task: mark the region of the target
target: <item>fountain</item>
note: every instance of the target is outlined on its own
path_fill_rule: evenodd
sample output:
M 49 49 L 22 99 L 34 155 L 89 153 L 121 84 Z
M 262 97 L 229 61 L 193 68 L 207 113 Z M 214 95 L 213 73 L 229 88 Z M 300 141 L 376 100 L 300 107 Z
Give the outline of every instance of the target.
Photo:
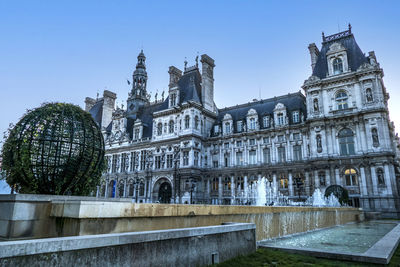
M 305 202 L 296 202 L 290 201 L 288 197 L 279 192 L 273 185 L 273 182 L 269 182 L 264 176 L 253 183 L 249 184 L 247 190 L 247 195 L 242 195 L 248 204 L 258 206 L 302 206 L 325 207 L 339 207 L 341 206 L 337 197 L 332 194 L 326 198 L 319 188 L 315 189 L 313 195 L 308 198 Z

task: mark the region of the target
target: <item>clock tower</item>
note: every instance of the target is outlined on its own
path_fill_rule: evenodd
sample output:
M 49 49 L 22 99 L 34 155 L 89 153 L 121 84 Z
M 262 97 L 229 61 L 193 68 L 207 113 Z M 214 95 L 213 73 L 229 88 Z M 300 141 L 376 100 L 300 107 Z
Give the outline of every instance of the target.
M 138 59 L 134 73 L 133 71 L 132 87 L 131 91 L 127 100 L 127 113 L 128 117 L 135 119 L 138 111 L 144 105 L 149 102 L 149 97 L 146 90 L 148 76 L 147 75 L 145 63 L 146 58 L 142 49 L 137 58 Z

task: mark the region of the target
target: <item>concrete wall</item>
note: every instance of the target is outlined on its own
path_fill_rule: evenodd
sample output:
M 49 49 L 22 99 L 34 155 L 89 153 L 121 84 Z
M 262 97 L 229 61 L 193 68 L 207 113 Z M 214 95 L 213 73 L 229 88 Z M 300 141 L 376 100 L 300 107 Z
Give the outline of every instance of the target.
M 202 226 L 219 225 L 225 222 L 234 222 L 253 223 L 257 225 L 256 235 L 257 240 L 275 237 L 322 228 L 354 221 L 363 220 L 363 211 L 353 208 L 327 208 L 305 207 L 271 207 L 237 206 L 197 205 L 158 204 L 137 204 L 125 201 L 106 201 L 93 198 L 65 197 L 57 197 L 34 195 L 15 195 L 7 200 L 4 194 L 0 199 L 0 236 L 7 239 L 30 238 L 100 234 L 194 227 Z M 14 210 L 10 214 L 8 210 Z
M 228 225 L 192 228 L 129 233 L 109 234 L 90 236 L 84 236 L 0 242 L 0 266 L 200 266 L 209 265 L 213 263 L 225 261 L 231 258 L 251 253 L 256 250 L 255 229 L 255 224 L 233 224 Z

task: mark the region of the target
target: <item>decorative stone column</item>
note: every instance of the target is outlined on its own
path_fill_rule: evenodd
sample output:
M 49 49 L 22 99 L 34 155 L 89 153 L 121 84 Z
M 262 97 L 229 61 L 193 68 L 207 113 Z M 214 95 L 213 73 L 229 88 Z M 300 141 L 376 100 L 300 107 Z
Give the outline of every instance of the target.
M 387 189 L 387 194 L 389 195 L 393 195 L 391 181 L 390 177 L 391 178 L 389 169 L 389 165 L 387 163 L 385 164 L 384 165 L 385 181 L 385 182 Z
M 124 182 L 124 186 L 123 197 L 125 198 L 126 197 L 127 187 L 127 180 L 125 177 Z
M 339 170 L 338 168 L 335 168 L 335 173 L 336 183 L 337 185 L 341 185 L 340 175 Z
M 366 182 L 365 171 L 364 167 L 360 167 L 361 180 L 361 184 L 360 188 L 361 192 L 361 195 L 364 196 L 368 195 L 367 187 Z
M 288 185 L 289 189 L 289 194 L 291 197 L 294 196 L 293 185 L 293 180 L 292 173 L 290 170 L 288 173 L 289 183 Z
M 325 170 L 325 175 L 326 185 L 327 187 L 330 186 L 331 183 L 330 178 L 330 172 L 329 168 Z
M 305 173 L 305 188 L 306 196 L 309 196 L 310 194 L 310 180 L 309 173 L 307 170 Z
M 320 188 L 320 183 L 319 179 L 318 170 L 314 170 L 314 177 L 315 189 Z
M 248 186 L 247 175 L 245 175 L 244 178 L 244 198 L 247 198 L 248 196 Z
M 222 203 L 222 199 L 223 193 L 222 195 L 223 190 L 222 185 L 222 176 L 219 176 L 218 179 L 218 203 L 220 204 Z
M 277 176 L 275 172 L 273 174 L 273 193 L 276 197 L 278 194 L 277 180 Z
M 233 205 L 235 200 L 235 189 L 234 176 L 231 176 L 231 205 Z
M 109 181 L 107 179 L 105 185 L 105 190 L 104 197 L 107 198 L 108 190 L 108 185 Z
M 378 195 L 377 178 L 376 175 L 376 170 L 374 166 L 371 166 L 371 174 L 373 189 L 373 195 L 376 196 Z M 385 175 L 386 177 L 386 174 Z

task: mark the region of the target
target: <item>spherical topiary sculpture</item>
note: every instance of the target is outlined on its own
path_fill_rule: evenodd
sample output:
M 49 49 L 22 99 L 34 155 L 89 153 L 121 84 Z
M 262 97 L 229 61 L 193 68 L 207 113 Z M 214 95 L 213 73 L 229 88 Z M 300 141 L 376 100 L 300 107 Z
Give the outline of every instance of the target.
M 8 137 L 4 144 L 2 153 L 3 161 L 2 167 L 6 174 L 6 182 L 20 193 L 48 194 L 57 195 L 87 195 L 94 191 L 105 166 L 104 155 L 104 141 L 101 131 L 89 113 L 85 112 L 79 107 L 71 104 L 57 103 L 50 103 L 29 112 L 9 131 Z

